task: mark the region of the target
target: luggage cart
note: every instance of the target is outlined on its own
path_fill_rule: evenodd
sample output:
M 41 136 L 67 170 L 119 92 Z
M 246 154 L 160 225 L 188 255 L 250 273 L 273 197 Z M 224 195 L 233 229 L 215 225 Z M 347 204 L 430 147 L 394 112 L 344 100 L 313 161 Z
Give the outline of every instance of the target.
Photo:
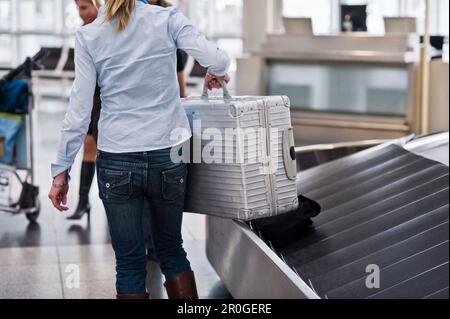
M 16 140 L 13 161 L 11 165 L 0 164 L 0 187 L 3 192 L 3 199 L 10 197 L 4 203 L 0 203 L 0 212 L 16 214 L 25 214 L 26 218 L 31 222 L 36 222 L 39 216 L 41 207 L 38 195 L 39 191 L 38 187 L 34 186 L 34 169 L 33 146 L 33 124 L 34 98 L 31 79 L 32 71 L 39 68 L 38 61 L 44 57 L 47 52 L 41 51 L 32 58 L 27 58 L 24 63 L 1 78 L 0 83 L 11 81 L 15 79 L 21 79 L 26 80 L 28 87 L 29 97 L 29 109 L 27 114 L 22 115 L 22 124 Z M 19 181 L 21 188 L 20 197 L 14 202 L 12 202 L 11 195 L 12 191 L 11 187 L 13 180 Z

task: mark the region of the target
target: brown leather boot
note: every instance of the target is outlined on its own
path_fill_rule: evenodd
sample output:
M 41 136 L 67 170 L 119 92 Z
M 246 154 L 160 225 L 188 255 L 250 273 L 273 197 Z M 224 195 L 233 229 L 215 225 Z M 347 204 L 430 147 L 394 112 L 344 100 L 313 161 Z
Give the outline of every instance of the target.
M 198 295 L 196 285 L 194 273 L 193 271 L 187 271 L 182 273 L 177 274 L 167 280 L 164 285 L 166 289 L 169 299 L 198 299 Z
M 149 294 L 147 293 L 143 293 L 145 294 L 117 294 L 116 297 L 118 299 L 151 299 Z

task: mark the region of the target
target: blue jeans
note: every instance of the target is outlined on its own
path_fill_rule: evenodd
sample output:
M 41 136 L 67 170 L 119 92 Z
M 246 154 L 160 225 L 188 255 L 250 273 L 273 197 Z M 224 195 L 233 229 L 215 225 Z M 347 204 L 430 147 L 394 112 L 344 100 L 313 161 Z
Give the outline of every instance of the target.
M 145 283 L 146 277 L 146 248 L 142 220 L 145 205 L 150 208 L 150 221 L 154 247 L 160 262 L 161 271 L 167 279 L 179 273 L 192 270 L 183 246 L 181 230 L 186 188 L 187 168 L 185 163 L 175 164 L 170 160 L 170 149 L 156 151 L 120 154 L 114 154 L 98 151 L 97 162 L 97 171 L 99 194 L 106 211 L 113 248 L 116 256 L 116 289 L 118 294 L 140 294 L 146 291 Z

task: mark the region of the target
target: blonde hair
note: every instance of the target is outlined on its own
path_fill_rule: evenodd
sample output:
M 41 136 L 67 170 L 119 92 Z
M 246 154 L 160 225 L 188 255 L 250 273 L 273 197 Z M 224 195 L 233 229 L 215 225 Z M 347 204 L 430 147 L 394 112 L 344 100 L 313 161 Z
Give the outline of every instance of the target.
M 135 0 L 105 0 L 105 11 L 106 9 L 105 17 L 105 21 L 110 21 L 115 19 L 117 26 L 117 31 L 119 32 L 123 31 L 126 27 L 128 23 L 135 6 Z

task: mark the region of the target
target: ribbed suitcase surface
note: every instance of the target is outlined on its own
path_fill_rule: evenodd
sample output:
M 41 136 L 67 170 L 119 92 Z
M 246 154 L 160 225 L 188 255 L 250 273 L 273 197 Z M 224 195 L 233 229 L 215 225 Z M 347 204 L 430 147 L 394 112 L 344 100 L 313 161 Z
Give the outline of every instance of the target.
M 230 99 L 216 98 L 189 98 L 182 100 L 193 130 L 193 139 L 191 143 L 191 152 L 194 162 L 189 165 L 188 189 L 185 211 L 247 221 L 254 219 L 278 215 L 297 209 L 298 203 L 296 185 L 296 171 L 295 152 L 290 113 L 290 105 L 288 97 L 238 97 Z

